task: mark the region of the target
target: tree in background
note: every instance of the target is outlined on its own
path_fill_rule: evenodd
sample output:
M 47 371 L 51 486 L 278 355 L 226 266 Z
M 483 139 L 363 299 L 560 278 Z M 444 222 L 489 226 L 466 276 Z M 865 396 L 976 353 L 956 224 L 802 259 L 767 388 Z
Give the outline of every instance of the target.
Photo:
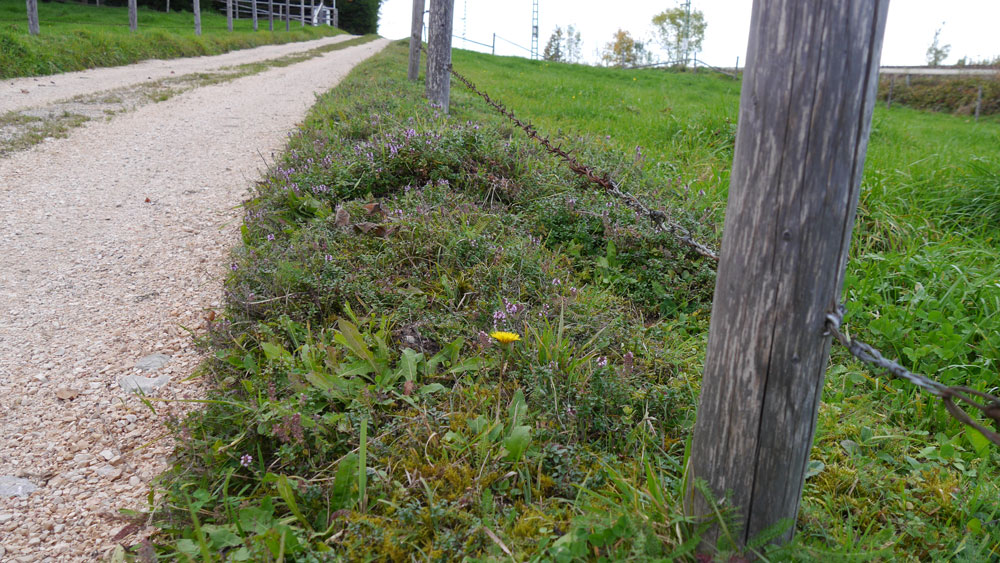
M 929 67 L 930 66 L 937 66 L 945 60 L 949 56 L 951 45 L 939 45 L 939 36 L 943 28 L 938 28 L 935 32 L 932 43 L 928 48 L 926 54 Z
M 564 41 L 564 36 L 562 28 L 557 26 L 550 37 L 543 51 L 543 59 L 547 61 L 559 62 L 563 62 L 566 60 L 564 55 L 562 46 Z
M 567 27 L 565 40 L 564 59 L 566 62 L 575 63 L 580 62 L 582 54 L 582 42 L 580 32 L 576 30 L 574 26 L 571 25 Z
M 357 35 L 377 33 L 379 11 L 382 0 L 336 0 L 336 7 L 338 11 L 338 24 L 340 28 Z
M 582 44 L 581 33 L 577 31 L 573 25 L 569 25 L 564 32 L 558 25 L 550 37 L 546 46 L 543 52 L 543 58 L 550 61 L 576 63 L 581 60 Z
M 654 31 L 661 46 L 666 50 L 669 60 L 674 61 L 684 61 L 685 66 L 692 53 L 698 52 L 701 47 L 707 25 L 703 13 L 699 10 L 690 10 L 689 2 L 687 8 L 675 7 L 655 15 L 652 19 Z
M 621 68 L 628 68 L 651 62 L 653 56 L 646 48 L 644 43 L 635 39 L 626 31 L 620 29 L 614 34 L 612 42 L 607 43 L 601 56 L 601 60 L 605 65 Z

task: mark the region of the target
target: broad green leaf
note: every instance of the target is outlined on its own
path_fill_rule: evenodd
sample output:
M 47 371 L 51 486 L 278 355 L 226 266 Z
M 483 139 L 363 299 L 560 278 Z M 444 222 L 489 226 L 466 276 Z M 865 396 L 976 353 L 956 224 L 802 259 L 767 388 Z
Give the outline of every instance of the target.
M 511 426 L 519 425 L 527 411 L 527 407 L 522 389 L 518 389 L 515 393 L 508 407 L 508 412 Z
M 372 363 L 373 370 L 375 366 L 373 365 L 374 356 L 371 351 L 365 344 L 362 336 L 355 326 L 344 319 L 338 319 L 338 326 L 340 330 L 336 338 L 344 344 L 359 358 Z
M 988 449 L 991 443 L 983 434 L 974 428 L 970 427 L 967 428 L 966 437 L 980 458 L 985 458 L 988 453 Z
M 275 486 L 278 493 L 285 502 L 289 509 L 299 522 L 303 524 L 308 529 L 312 532 L 312 527 L 310 523 L 305 517 L 299 508 L 295 499 L 294 492 L 287 476 L 283 475 L 276 475 L 274 479 Z M 265 479 L 266 482 L 272 474 L 269 474 Z
M 352 453 L 346 456 L 340 463 L 335 476 L 332 490 L 331 507 L 332 510 L 338 510 L 348 508 L 353 504 L 352 491 L 352 487 L 358 464 L 358 458 L 356 454 Z
M 405 348 L 402 353 L 397 373 L 403 377 L 407 381 L 416 381 L 418 374 L 418 369 L 419 363 L 423 358 L 423 354 L 416 352 L 409 348 Z
M 516 462 L 520 460 L 531 441 L 530 430 L 530 426 L 514 426 L 511 430 L 510 434 L 503 442 L 504 449 L 509 453 L 504 458 L 508 461 Z
M 420 388 L 419 393 L 424 395 L 429 394 L 435 393 L 446 389 L 442 384 L 438 383 L 433 383 L 431 384 L 425 385 Z
M 447 373 L 451 374 L 455 374 L 470 371 L 477 371 L 489 365 L 491 361 L 485 358 L 477 357 L 468 358 L 458 363 L 452 365 L 452 366 Z
M 213 548 L 218 549 L 240 545 L 243 543 L 242 539 L 229 528 L 205 524 L 203 528 L 211 539 Z
M 273 361 L 286 357 L 290 357 L 290 354 L 282 346 L 266 342 L 260 344 L 260 346 L 268 360 Z

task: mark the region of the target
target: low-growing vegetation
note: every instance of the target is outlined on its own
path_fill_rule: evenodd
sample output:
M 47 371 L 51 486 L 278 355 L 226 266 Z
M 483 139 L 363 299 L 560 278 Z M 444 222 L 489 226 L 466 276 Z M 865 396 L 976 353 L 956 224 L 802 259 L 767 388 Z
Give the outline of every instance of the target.
M 176 467 L 159 482 L 164 502 L 152 507 L 161 533 L 127 552 L 141 558 L 242 561 L 413 560 L 694 560 L 700 530 L 681 509 L 687 446 L 695 416 L 714 282 L 713 266 L 561 166 L 456 82 L 449 116 L 425 102 L 421 85 L 405 80 L 406 44 L 398 43 L 359 67 L 316 106 L 249 198 L 226 289 L 226 309 L 205 338 L 215 357 L 203 367 L 215 388 L 202 411 L 171 425 L 180 440 Z M 1000 298 L 997 126 L 971 126 L 953 117 L 896 109 L 876 114 L 846 289 L 848 329 L 917 370 L 950 383 L 994 390 L 1000 383 Z M 771 559 L 984 560 L 1000 555 L 1000 454 L 954 420 L 934 401 L 833 349 L 796 539 L 786 548 L 754 544 L 757 554 Z M 455 52 L 454 65 L 596 167 L 611 171 L 642 198 L 667 208 L 700 239 L 718 245 L 733 147 L 739 85 L 726 77 L 599 69 Z
M 901 104 L 912 108 L 963 115 L 974 115 L 978 98 L 980 116 L 995 116 L 1000 113 L 1000 68 L 992 75 L 966 77 L 962 76 L 926 76 L 892 77 L 882 76 L 879 83 L 878 97 L 884 102 L 888 102 L 890 87 L 892 92 L 892 104 Z M 993 123 L 997 122 L 996 118 L 992 117 Z
M 41 2 L 38 7 L 41 32 L 38 36 L 29 36 L 24 3 L 0 2 L 0 79 L 27 76 L 48 75 L 99 67 L 124 65 L 152 58 L 162 59 L 219 54 L 234 50 L 266 45 L 301 41 L 339 34 L 344 31 L 329 26 L 303 27 L 294 21 L 286 33 L 283 21 L 275 21 L 275 31 L 269 33 L 266 19 L 259 22 L 260 31 L 254 32 L 250 19 L 235 20 L 233 33 L 227 31 L 226 17 L 208 9 L 212 2 L 206 2 L 202 12 L 202 36 L 195 36 L 192 12 L 161 12 L 141 7 L 138 12 L 139 30 L 133 34 L 128 28 L 128 8 Z

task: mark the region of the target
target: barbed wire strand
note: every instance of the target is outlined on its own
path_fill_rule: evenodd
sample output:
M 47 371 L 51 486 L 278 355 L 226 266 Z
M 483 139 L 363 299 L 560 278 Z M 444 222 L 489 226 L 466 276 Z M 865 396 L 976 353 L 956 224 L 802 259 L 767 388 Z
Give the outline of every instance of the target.
M 649 208 L 634 195 L 622 189 L 618 183 L 605 172 L 599 172 L 591 166 L 582 163 L 559 146 L 554 145 L 548 137 L 543 135 L 531 124 L 521 120 L 501 102 L 495 100 L 475 86 L 472 82 L 449 65 L 449 72 L 489 105 L 524 131 L 531 138 L 537 142 L 551 154 L 562 160 L 571 171 L 604 189 L 608 193 L 624 201 L 626 205 L 638 213 L 646 216 L 651 222 L 655 230 L 668 233 L 697 253 L 715 262 L 719 261 L 718 252 L 704 244 L 697 241 L 686 228 L 671 220 L 665 212 Z
M 1000 426 L 1000 399 L 987 393 L 962 386 L 947 386 L 922 375 L 912 373 L 898 363 L 886 358 L 872 346 L 846 335 L 840 330 L 846 309 L 842 304 L 826 315 L 826 330 L 854 356 L 864 362 L 883 369 L 900 378 L 941 399 L 949 413 L 956 419 L 965 424 L 974 428 L 995 445 L 1000 446 L 1000 433 L 995 432 L 977 423 L 955 401 L 963 402 L 980 411 Z M 972 396 L 985 400 L 983 404 L 976 401 Z
M 941 399 L 950 415 L 964 424 L 974 428 L 995 445 L 1000 446 L 1000 433 L 991 430 L 973 420 L 955 401 L 963 402 L 978 410 L 991 419 L 1000 427 L 1000 398 L 965 386 L 947 386 L 924 376 L 912 373 L 897 362 L 887 359 L 875 348 L 861 341 L 849 337 L 840 330 L 846 309 L 841 305 L 826 315 L 826 334 L 830 334 L 854 356 L 864 362 L 883 369 L 896 376 Z M 559 146 L 553 146 L 549 138 L 541 135 L 533 125 L 523 122 L 501 103 L 496 101 L 449 65 L 450 73 L 497 111 L 510 120 L 551 153 L 559 158 L 575 173 L 602 187 L 605 191 L 621 199 L 636 212 L 646 215 L 653 223 L 655 229 L 669 233 L 701 255 L 718 262 L 719 258 L 717 252 L 696 241 L 684 227 L 671 221 L 665 212 L 651 209 L 630 193 L 624 190 L 606 173 L 599 173 L 593 168 L 580 162 Z M 979 397 L 985 403 L 980 403 L 971 397 Z

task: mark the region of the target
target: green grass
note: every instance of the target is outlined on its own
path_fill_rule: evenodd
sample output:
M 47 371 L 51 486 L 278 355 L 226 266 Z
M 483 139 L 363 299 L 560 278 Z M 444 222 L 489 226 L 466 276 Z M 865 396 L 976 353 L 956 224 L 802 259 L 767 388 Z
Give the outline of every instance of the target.
M 455 82 L 450 116 L 442 116 L 405 77 L 406 44 L 398 43 L 354 70 L 342 84 L 321 99 L 250 199 L 226 290 L 227 312 L 206 338 L 216 357 L 203 370 L 216 386 L 204 410 L 172 426 L 181 438 L 175 470 L 164 477 L 155 547 L 164 559 L 245 560 L 693 560 L 700 529 L 682 514 L 685 453 L 694 420 L 714 282 L 713 267 L 576 177 Z M 998 198 L 998 125 L 897 109 L 877 111 L 845 291 L 849 331 L 940 381 L 991 390 L 1000 385 L 1000 262 L 995 243 L 1000 227 L 991 216 Z M 833 349 L 796 538 L 788 548 L 758 547 L 771 560 L 988 560 L 1000 554 L 1000 455 L 955 421 L 934 401 Z M 457 51 L 454 66 L 596 167 L 614 172 L 628 188 L 665 207 L 703 240 L 718 245 L 734 139 L 739 84 L 717 76 L 607 70 L 492 57 Z M 495 328 L 519 333 L 520 341 L 503 346 L 484 334 Z
M 234 20 L 234 32 L 227 32 L 225 15 L 202 8 L 202 36 L 194 34 L 193 14 L 189 12 L 166 13 L 143 8 L 138 11 L 139 30 L 135 33 L 129 32 L 127 8 L 59 3 L 39 3 L 40 36 L 28 35 L 26 11 L 23 2 L 0 1 L 0 78 L 46 75 L 98 67 L 124 65 L 152 58 L 161 59 L 218 54 L 234 50 L 264 45 L 309 40 L 344 32 L 338 29 L 322 26 L 304 28 L 293 21 L 289 32 L 284 31 L 284 22 L 275 21 L 275 32 L 267 32 L 267 20 L 259 20 L 259 32 L 253 32 L 251 19 Z

